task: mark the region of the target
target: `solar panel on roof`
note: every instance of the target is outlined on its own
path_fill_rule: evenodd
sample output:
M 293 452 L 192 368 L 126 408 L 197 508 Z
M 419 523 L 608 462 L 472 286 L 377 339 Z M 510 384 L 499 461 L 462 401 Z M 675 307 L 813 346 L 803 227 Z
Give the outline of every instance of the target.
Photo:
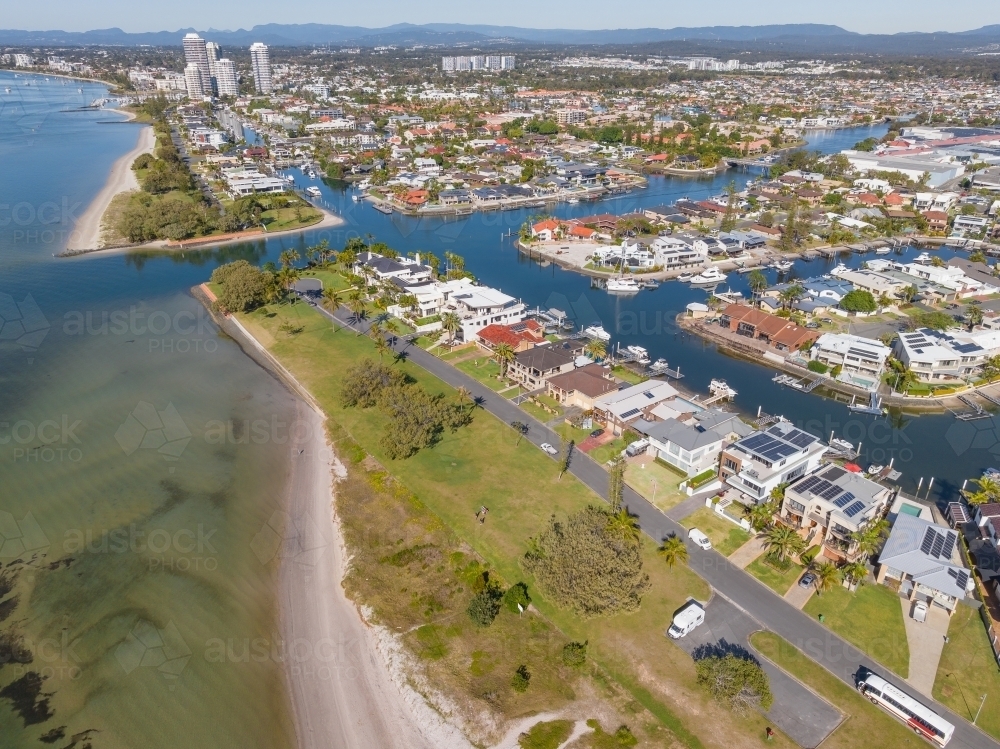
M 811 476 L 793 486 L 797 491 L 802 492 L 808 491 L 822 480 L 816 476 Z
M 830 481 L 834 481 L 838 479 L 846 473 L 846 471 L 838 466 L 832 466 L 822 474 L 822 477 Z
M 844 510 L 844 514 L 848 517 L 853 517 L 864 509 L 864 502 L 860 501 L 857 501 L 851 505 Z
M 930 554 L 936 533 L 932 528 L 927 528 L 926 530 L 920 546 L 921 550 L 924 554 Z
M 812 489 L 812 493 L 815 495 L 821 495 L 825 491 L 831 486 L 830 482 L 820 479 L 817 483 Z
M 845 507 L 848 503 L 855 499 L 855 494 L 848 492 L 846 492 L 835 500 L 834 499 L 833 503 L 836 507 L 841 508 Z
M 831 487 L 825 491 L 820 495 L 823 499 L 827 500 L 831 500 L 839 494 L 842 490 L 841 488 L 835 485 L 831 485 Z
M 950 558 L 954 549 L 956 536 L 949 533 L 946 537 L 943 550 L 942 551 L 942 558 Z
M 642 410 L 635 408 L 621 414 L 621 418 L 625 419 L 640 413 Z
M 773 435 L 779 436 L 779 437 L 784 435 L 784 431 L 781 427 L 776 425 L 771 427 L 766 432 Z
M 818 441 L 816 437 L 800 430 L 794 430 L 787 438 L 789 442 L 801 448 L 806 447 L 816 441 Z
M 940 558 L 944 545 L 944 538 L 943 534 L 935 533 L 931 553 L 934 557 Z
M 757 434 L 749 437 L 740 444 L 748 450 L 758 450 L 762 445 L 771 443 L 773 439 L 763 434 Z

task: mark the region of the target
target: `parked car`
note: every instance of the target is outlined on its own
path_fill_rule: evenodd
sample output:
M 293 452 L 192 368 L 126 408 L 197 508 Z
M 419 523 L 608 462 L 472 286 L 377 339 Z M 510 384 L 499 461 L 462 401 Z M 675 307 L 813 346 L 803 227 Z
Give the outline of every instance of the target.
M 549 443 L 542 443 L 540 446 L 543 451 L 552 456 L 558 455 L 558 450 Z
M 922 601 L 918 601 L 914 605 L 912 612 L 912 617 L 916 622 L 923 623 L 926 621 L 928 607 L 926 603 Z
M 696 528 L 691 528 L 688 532 L 688 538 L 697 546 L 705 550 L 712 550 L 712 545 L 710 539 L 702 532 Z
M 810 572 L 806 572 L 800 579 L 798 585 L 803 588 L 807 588 L 813 585 L 816 579 L 815 573 Z
M 599 428 L 592 431 L 589 436 L 592 437 L 597 437 L 601 436 L 604 432 L 606 430 Z
M 958 309 L 960 305 L 959 305 L 955 303 L 948 303 L 950 304 L 946 305 L 946 309 L 951 310 Z
M 814 321 L 808 321 L 810 322 L 806 323 L 805 327 L 809 329 L 816 329 L 820 328 L 820 324 L 818 322 Z

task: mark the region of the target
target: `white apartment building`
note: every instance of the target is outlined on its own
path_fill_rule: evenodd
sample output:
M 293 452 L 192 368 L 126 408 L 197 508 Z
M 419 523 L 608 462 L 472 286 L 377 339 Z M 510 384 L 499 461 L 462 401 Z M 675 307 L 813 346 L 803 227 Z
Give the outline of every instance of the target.
M 214 64 L 215 70 L 216 89 L 219 96 L 238 96 L 239 92 L 238 79 L 233 61 L 227 58 L 221 58 Z
M 945 332 L 922 328 L 912 332 L 899 334 L 894 347 L 898 358 L 924 382 L 960 382 L 975 375 L 986 360 L 1000 353 L 1000 330 L 951 331 Z
M 268 46 L 262 43 L 256 42 L 251 45 L 250 49 L 252 69 L 257 93 L 268 94 L 273 91 L 272 74 Z
M 16 67 L 30 67 L 34 65 L 34 59 L 32 56 L 25 54 L 13 54 L 13 60 Z
M 227 183 L 228 189 L 233 198 L 237 198 L 258 193 L 277 193 L 285 191 L 287 184 L 283 179 L 264 175 L 256 169 L 251 167 L 241 167 L 243 168 L 224 169 L 222 173 L 224 181 Z
M 192 100 L 202 100 L 206 95 L 206 91 L 204 85 L 204 81 L 199 66 L 195 63 L 189 63 L 185 69 L 185 86 L 188 96 Z
M 187 65 L 185 72 L 189 97 L 193 99 L 211 95 L 212 91 L 211 74 L 208 52 L 205 40 L 196 33 L 185 34 L 182 44 Z M 200 94 L 192 94 L 192 89 L 199 90 L 193 86 L 193 73 L 189 72 L 192 64 L 197 71 L 200 81 Z
M 878 341 L 850 334 L 825 333 L 818 338 L 810 352 L 810 358 L 833 368 L 838 366 L 843 367 L 837 379 L 868 389 L 877 389 L 892 349 Z
M 767 499 L 773 489 L 813 471 L 819 466 L 827 446 L 816 437 L 797 428 L 788 421 L 780 421 L 764 430 L 759 431 L 737 441 L 723 450 L 720 459 L 720 479 L 746 497 L 752 503 L 758 503 Z
M 213 94 L 218 94 L 217 73 L 216 65 L 220 58 L 221 54 L 221 48 L 219 44 L 210 41 L 205 43 L 210 75 L 211 86 Z
M 555 112 L 557 123 L 565 125 L 570 124 L 577 124 L 585 122 L 589 113 L 582 109 L 560 109 Z

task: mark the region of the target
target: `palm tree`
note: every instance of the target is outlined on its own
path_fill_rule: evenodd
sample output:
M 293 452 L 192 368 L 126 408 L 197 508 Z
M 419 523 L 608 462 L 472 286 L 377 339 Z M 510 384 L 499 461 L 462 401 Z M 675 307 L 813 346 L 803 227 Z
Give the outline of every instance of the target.
M 321 305 L 330 312 L 332 317 L 342 307 L 343 303 L 340 293 L 334 289 L 328 287 L 323 289 Z M 334 324 L 334 332 L 336 328 Z
M 946 265 L 943 259 L 939 256 L 934 256 L 930 263 L 932 267 L 943 267 Z
M 971 332 L 975 326 L 982 324 L 984 317 L 983 309 L 977 304 L 973 304 L 968 308 L 967 315 L 969 326 L 969 331 Z
M 688 550 L 682 539 L 674 533 L 663 540 L 662 544 L 657 550 L 659 555 L 663 557 L 668 567 L 673 568 L 677 562 L 686 563 L 689 556 Z
M 787 307 L 790 308 L 793 303 L 805 293 L 805 289 L 800 284 L 794 283 L 779 293 L 779 298 L 783 309 Z
M 860 530 L 851 534 L 852 541 L 856 544 L 859 551 L 866 556 L 870 556 L 876 552 L 880 547 L 883 539 L 889 527 L 888 523 L 885 519 L 881 519 L 874 522 L 870 523 Z
M 527 434 L 529 430 L 528 424 L 518 421 L 512 421 L 510 425 L 517 433 L 518 435 L 516 446 L 519 444 L 523 436 Z
M 825 562 L 814 565 L 813 572 L 816 575 L 815 584 L 818 594 L 831 589 L 840 578 L 840 573 L 836 566 L 829 562 Z
M 771 502 L 765 502 L 746 507 L 745 512 L 746 517 L 753 529 L 758 532 L 764 531 L 770 527 L 773 522 L 773 517 L 776 511 L 775 505 Z
M 364 319 L 365 313 L 365 303 L 360 291 L 355 291 L 350 294 L 347 306 L 351 311 L 355 323 L 359 323 Z M 359 329 L 358 335 L 360 335 L 360 331 Z
M 888 307 L 892 306 L 893 302 L 887 294 L 883 292 L 879 297 L 877 301 L 880 308 L 884 309 Z
M 897 292 L 897 296 L 899 296 L 904 303 L 910 303 L 919 293 L 919 289 L 914 285 L 910 285 Z
M 297 269 L 290 267 L 284 267 L 276 274 L 278 282 L 282 288 L 289 289 L 300 276 L 299 272 Z
M 977 491 L 963 490 L 962 494 L 966 498 L 970 505 L 979 505 L 989 503 L 994 503 L 1000 501 L 1000 481 L 985 476 L 978 479 L 974 479 L 972 483 L 976 484 Z
M 860 561 L 855 561 L 846 564 L 840 568 L 840 573 L 844 580 L 853 585 L 859 586 L 864 584 L 866 580 L 868 572 L 866 565 Z
M 505 378 L 510 365 L 513 361 L 515 357 L 514 349 L 509 344 L 501 342 L 493 349 L 493 355 L 500 367 L 500 377 Z
M 300 258 L 298 252 L 294 250 L 285 250 L 279 254 L 279 262 L 283 269 L 291 268 Z
M 591 339 L 584 348 L 585 353 L 591 358 L 595 360 L 602 360 L 606 355 L 606 346 L 605 342 L 598 339 Z
M 748 276 L 748 281 L 749 287 L 754 297 L 759 296 L 762 291 L 767 288 L 768 284 L 766 276 L 758 269 L 754 269 Z
M 640 533 L 639 526 L 634 516 L 629 513 L 627 508 L 621 507 L 615 512 L 609 511 L 606 526 L 606 531 L 611 535 L 627 541 L 627 540 L 638 541 Z
M 897 392 L 904 393 L 919 381 L 918 376 L 908 367 L 901 361 L 891 356 L 887 361 L 890 371 L 887 377 L 887 381 L 891 381 L 893 389 Z
M 377 325 L 373 325 L 369 331 L 369 336 L 373 341 L 381 363 L 383 355 L 391 351 L 391 347 L 384 336 L 381 328 Z
M 792 527 L 781 524 L 775 524 L 765 532 L 764 545 L 770 555 L 782 562 L 789 556 L 798 554 L 805 550 L 805 542 Z
M 457 314 L 453 312 L 449 312 L 442 315 L 441 320 L 442 328 L 449 334 L 449 342 L 453 342 L 456 334 L 461 328 L 461 320 Z

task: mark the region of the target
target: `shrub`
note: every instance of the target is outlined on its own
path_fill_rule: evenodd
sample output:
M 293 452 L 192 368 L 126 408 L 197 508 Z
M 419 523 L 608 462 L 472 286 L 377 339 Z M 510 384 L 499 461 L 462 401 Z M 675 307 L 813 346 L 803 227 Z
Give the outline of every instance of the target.
M 472 620 L 481 627 L 487 627 L 491 625 L 500 612 L 504 592 L 501 585 L 498 581 L 491 578 L 487 571 L 476 577 L 473 583 L 473 589 L 478 591 L 467 606 L 467 612 Z
M 515 672 L 511 684 L 513 689 L 517 692 L 522 693 L 527 691 L 531 677 L 531 675 L 526 665 L 521 664 Z
M 132 170 L 136 171 L 148 168 L 155 160 L 155 158 L 152 154 L 146 153 L 142 153 L 133 161 Z
M 873 295 L 868 291 L 860 289 L 854 289 L 846 294 L 840 301 L 839 306 L 846 311 L 853 312 L 871 313 L 878 309 L 878 305 Z
M 572 733 L 574 722 L 570 720 L 562 719 L 558 720 L 537 723 L 519 737 L 518 744 L 522 749 L 556 749 L 568 740 Z
M 347 370 L 341 391 L 341 402 L 344 407 L 353 407 L 368 408 L 375 405 L 384 389 L 404 384 L 407 379 L 405 374 L 386 365 L 376 363 L 368 357 Z
M 582 643 L 578 642 L 570 642 L 565 645 L 562 650 L 562 659 L 564 664 L 568 666 L 579 666 L 586 662 L 588 641 Z
M 754 661 L 730 653 L 723 656 L 710 656 L 696 661 L 697 683 L 707 688 L 715 699 L 739 715 L 747 715 L 758 709 L 767 711 L 773 703 L 773 697 L 769 685 L 769 677 L 759 664 Z
M 507 609 L 513 613 L 520 613 L 519 605 L 526 610 L 531 601 L 526 584 L 522 582 L 517 582 L 504 593 L 503 602 Z
M 815 360 L 810 360 L 807 365 L 807 369 L 810 371 L 821 374 L 824 374 L 828 371 L 829 367 L 821 361 Z

